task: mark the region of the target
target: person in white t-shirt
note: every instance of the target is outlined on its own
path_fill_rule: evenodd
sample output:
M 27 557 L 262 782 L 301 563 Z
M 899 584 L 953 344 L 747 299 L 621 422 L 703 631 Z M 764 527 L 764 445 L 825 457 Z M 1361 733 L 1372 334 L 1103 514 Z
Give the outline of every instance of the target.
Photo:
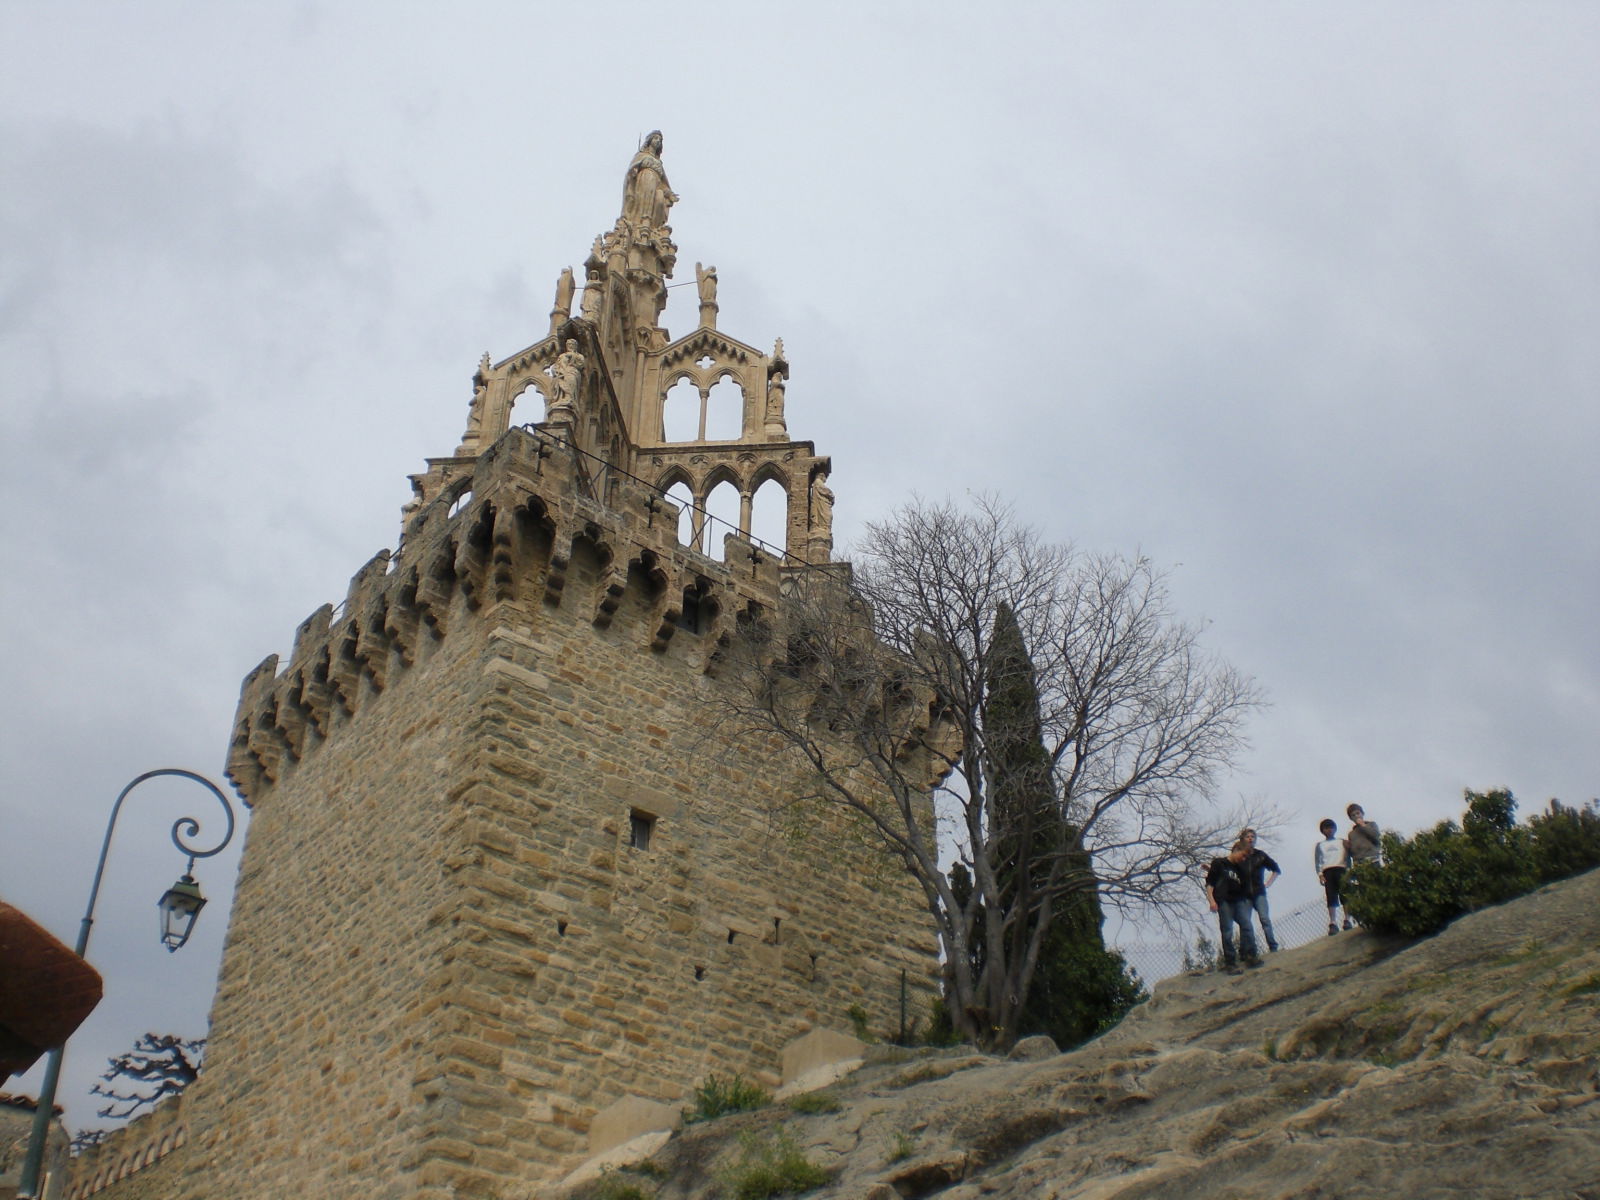
M 1332 819 L 1323 819 L 1319 826 L 1322 838 L 1315 847 L 1314 860 L 1316 875 L 1323 883 L 1329 920 L 1328 933 L 1331 937 L 1339 932 L 1342 901 L 1340 892 L 1348 866 L 1348 853 L 1345 842 L 1336 837 L 1337 825 Z M 1353 928 L 1349 916 L 1344 915 L 1343 929 Z

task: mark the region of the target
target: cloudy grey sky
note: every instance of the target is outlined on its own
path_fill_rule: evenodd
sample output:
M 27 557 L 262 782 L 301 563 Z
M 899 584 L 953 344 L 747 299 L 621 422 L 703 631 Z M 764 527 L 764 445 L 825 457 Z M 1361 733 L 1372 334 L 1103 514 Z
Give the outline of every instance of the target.
M 454 4 L 97 4 L 0 0 L 0 422 L 6 448 L 3 593 L 9 637 L 0 690 L 0 893 L 71 940 L 111 799 L 140 770 L 178 764 L 219 776 L 240 678 L 395 535 L 408 474 L 458 442 L 477 358 L 521 349 L 545 330 L 555 279 L 616 216 L 623 170 L 643 132 L 664 129 L 681 263 L 719 267 L 722 328 L 760 347 L 782 335 L 793 365 L 789 428 L 833 456 L 841 540 L 910 496 L 998 490 L 1047 533 L 1094 550 L 1142 551 L 1171 568 L 1174 604 L 1272 695 L 1227 795 L 1275 803 L 1291 820 L 1268 841 L 1292 869 L 1277 904 L 1308 900 L 1315 819 L 1359 798 L 1381 823 L 1407 832 L 1458 812 L 1463 787 L 1511 786 L 1528 806 L 1600 793 L 1600 537 L 1594 464 L 1600 460 L 1600 9 L 1590 4 Z M 234 853 L 199 867 L 214 904 L 192 946 L 169 958 L 156 944 L 154 900 L 183 865 L 165 832 L 185 812 L 216 822 L 203 790 L 174 784 L 135 793 L 119 831 L 90 957 L 107 975 L 107 1000 L 70 1049 L 63 1096 L 72 1126 L 90 1123 L 92 1074 L 143 1030 L 201 1031 L 220 951 Z M 694 323 L 689 288 L 667 311 L 674 334 Z

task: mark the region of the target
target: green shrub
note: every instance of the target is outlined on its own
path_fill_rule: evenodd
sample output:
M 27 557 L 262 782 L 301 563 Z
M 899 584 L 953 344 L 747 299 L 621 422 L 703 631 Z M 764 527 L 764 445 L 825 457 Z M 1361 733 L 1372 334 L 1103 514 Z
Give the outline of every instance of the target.
M 1219 958 L 1217 945 L 1202 932 L 1196 938 L 1193 951 L 1186 947 L 1183 952 L 1182 969 L 1187 974 L 1205 973 L 1217 969 Z
M 779 1129 L 770 1139 L 748 1133 L 740 1136 L 737 1156 L 715 1174 L 722 1197 L 728 1200 L 766 1200 L 770 1197 L 799 1194 L 826 1184 L 831 1177 L 830 1172 L 806 1159 L 802 1150 L 787 1131 Z
M 846 1015 L 852 1026 L 854 1036 L 860 1041 L 867 1044 L 871 1044 L 877 1041 L 870 1030 L 868 1012 L 859 1004 L 853 1004 L 846 1010 Z
M 935 997 L 931 1002 L 930 1020 L 927 1033 L 922 1040 L 922 1044 L 932 1047 L 943 1048 L 962 1044 L 964 1038 L 960 1031 L 956 1029 L 949 1010 L 942 997 Z
M 1533 863 L 1541 881 L 1550 882 L 1575 875 L 1600 865 L 1600 804 L 1594 801 L 1582 808 L 1572 808 L 1551 800 L 1550 812 L 1534 815 L 1528 822 Z
M 1030 986 L 1028 1000 L 1018 1028 L 1019 1036 L 1045 1033 L 1065 1052 L 1114 1027 L 1131 1008 L 1149 997 L 1138 976 L 1117 951 L 1098 943 L 1098 930 L 1092 937 L 1076 933 L 1050 942 L 1050 958 L 1042 955 Z
M 787 1107 L 797 1113 L 811 1115 L 838 1112 L 842 1106 L 836 1094 L 826 1090 L 820 1090 L 796 1095 L 786 1101 Z
M 1417 938 L 1435 932 L 1460 915 L 1512 899 L 1541 885 L 1600 865 L 1600 814 L 1593 806 L 1577 811 L 1552 802 L 1552 810 L 1519 827 L 1515 821 L 1515 801 L 1510 791 L 1499 789 L 1484 793 L 1465 792 L 1468 806 L 1460 825 L 1448 820 L 1409 839 L 1386 833 L 1383 838 L 1383 863 L 1358 865 L 1345 881 L 1344 897 L 1348 911 L 1368 929 Z
M 592 1189 L 586 1193 L 588 1200 L 650 1200 L 652 1193 L 645 1190 L 640 1184 L 626 1180 L 613 1168 L 607 1168 Z
M 691 1104 L 684 1112 L 685 1123 L 692 1123 L 713 1119 L 727 1114 L 753 1110 L 765 1107 L 771 1103 L 771 1095 L 766 1090 L 737 1074 L 726 1076 L 711 1072 L 695 1090 Z

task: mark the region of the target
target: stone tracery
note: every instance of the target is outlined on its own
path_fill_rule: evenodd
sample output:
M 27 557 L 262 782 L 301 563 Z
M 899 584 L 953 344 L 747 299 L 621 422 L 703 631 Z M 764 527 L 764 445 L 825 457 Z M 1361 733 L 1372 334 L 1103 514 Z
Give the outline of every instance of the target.
M 531 423 L 563 436 L 575 449 L 606 464 L 590 472 L 602 488 L 608 472 L 627 472 L 665 488 L 681 477 L 701 508 L 717 483 L 711 472 L 723 464 L 740 494 L 739 530 L 749 536 L 753 496 L 767 479 L 777 479 L 787 499 L 782 548 L 802 562 L 828 561 L 831 556 L 831 492 L 817 493 L 813 482 L 831 468 L 810 442 L 791 440 L 787 426 L 788 364 L 781 337 L 766 354 L 716 328 L 719 302 L 717 268 L 695 263 L 700 325 L 676 340 L 659 324 L 678 252 L 666 218 L 679 198 L 668 183 L 661 133 L 651 132 L 625 171 L 621 211 L 610 229 L 598 235 L 584 264 L 580 316 L 571 315 L 578 282 L 571 267 L 559 273 L 548 336 L 497 363 L 482 362 L 474 376 L 466 431 L 454 458 L 430 460 L 428 472 L 412 478 L 417 497 L 408 508 L 409 520 L 515 423 Z M 668 396 L 686 380 L 695 393 L 695 411 L 668 425 Z M 517 404 L 532 388 L 548 408 L 536 415 Z M 734 389 L 737 397 L 720 409 L 723 392 Z M 695 542 L 704 549 L 704 530 L 697 528 Z

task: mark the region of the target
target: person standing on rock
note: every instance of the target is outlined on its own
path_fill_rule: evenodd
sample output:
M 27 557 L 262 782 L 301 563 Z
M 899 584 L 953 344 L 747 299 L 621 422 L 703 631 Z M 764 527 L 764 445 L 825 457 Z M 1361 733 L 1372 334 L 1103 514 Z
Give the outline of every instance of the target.
M 1250 888 L 1245 864 L 1249 851 L 1243 841 L 1236 843 L 1228 855 L 1213 860 L 1207 874 L 1206 887 L 1210 911 L 1218 914 L 1219 932 L 1225 971 L 1235 975 L 1244 973 L 1239 964 L 1241 958 L 1246 966 L 1257 967 L 1261 965 L 1251 921 L 1251 905 Z M 1236 924 L 1239 930 L 1239 944 L 1237 957 L 1232 933 Z
M 1281 874 L 1281 868 L 1271 856 L 1258 848 L 1256 831 L 1250 827 L 1240 831 L 1239 842 L 1247 846 L 1247 855 L 1245 861 L 1246 875 L 1250 888 L 1250 903 L 1255 916 L 1260 922 L 1262 934 L 1269 952 L 1279 951 L 1279 946 L 1270 917 L 1267 895 L 1267 889 Z
M 1344 842 L 1352 870 L 1368 863 L 1378 863 L 1381 858 L 1379 829 L 1376 823 L 1366 819 L 1363 808 L 1357 804 L 1350 804 L 1347 808 L 1347 816 L 1353 824 Z
M 1352 824 L 1344 842 L 1349 870 L 1347 881 L 1365 866 L 1381 863 L 1380 834 L 1377 824 L 1366 819 L 1363 808 L 1358 804 L 1347 805 L 1347 816 Z M 1346 910 L 1343 928 L 1352 929 L 1353 924 Z
M 1337 839 L 1337 823 L 1330 818 L 1324 818 L 1318 827 L 1323 836 L 1314 849 L 1314 862 L 1317 876 L 1323 883 L 1328 914 L 1328 936 L 1339 933 L 1339 921 L 1342 904 L 1341 891 L 1348 864 L 1347 842 Z M 1344 920 L 1344 928 L 1349 930 L 1352 926 L 1347 915 Z

